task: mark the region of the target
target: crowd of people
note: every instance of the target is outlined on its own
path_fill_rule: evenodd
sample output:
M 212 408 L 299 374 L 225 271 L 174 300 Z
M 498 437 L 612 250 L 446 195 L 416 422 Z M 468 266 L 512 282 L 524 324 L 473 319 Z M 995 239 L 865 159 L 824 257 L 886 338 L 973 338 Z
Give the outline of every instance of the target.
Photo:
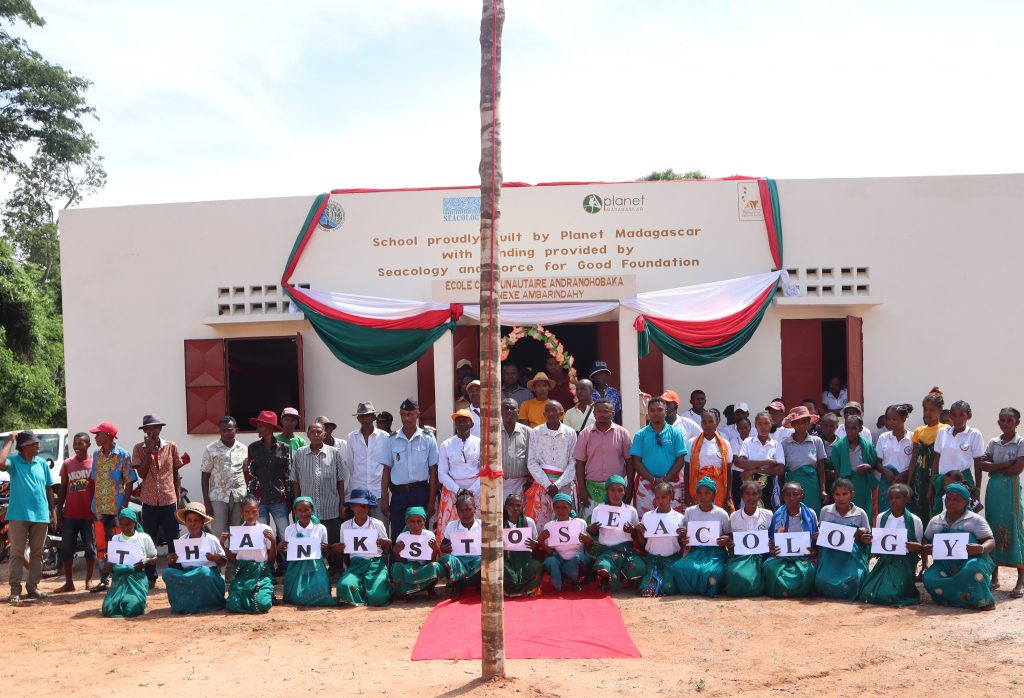
M 863 410 L 833 379 L 822 396 L 789 409 L 777 398 L 755 412 L 743 401 L 713 410 L 703 390 L 692 390 L 686 410 L 673 390 L 647 400 L 647 424 L 631 435 L 620 423 L 622 406 L 606 363 L 596 361 L 589 376 L 563 391 L 565 374 L 550 364 L 522 386 L 514 363 L 502 365 L 501 440 L 506 537 L 518 529 L 522 543 L 505 551 L 505 592 L 510 596 L 538 595 L 545 576 L 556 591 L 596 583 L 608 591 L 631 585 L 641 595 L 821 596 L 899 606 L 920 602 L 919 580 L 936 603 L 969 608 L 992 608 L 1000 565 L 1019 571 L 1011 597 L 1024 597 L 1024 538 L 1020 478 L 1024 463 L 1017 409 L 1006 407 L 997 416 L 999 434 L 985 443 L 965 400 L 949 405 L 936 387 L 922 399 L 923 426 L 909 429 L 910 404 L 890 405 L 872 430 L 864 425 Z M 42 598 L 40 556 L 49 526 L 61 529 L 67 592 L 74 589 L 73 562 L 78 540 L 85 549 L 87 588 L 105 593 L 104 614 L 123 617 L 144 612 L 147 592 L 157 584 L 158 541 L 168 545 L 162 577 L 173 611 L 266 612 L 274 602 L 274 576 L 283 577 L 283 602 L 301 605 L 383 605 L 446 584 L 454 596 L 480 584 L 480 479 L 481 463 L 480 382 L 460 364 L 462 401 L 452 416 L 455 435 L 438 443 L 435 431 L 420 425 L 420 406 L 414 397 L 401 403 L 395 432 L 370 401 L 359 403 L 353 415 L 358 426 L 341 439 L 331 418 L 318 416 L 300 435 L 298 410 L 264 411 L 248 420 L 259 438 L 246 446 L 237 439 L 237 420 L 226 415 L 202 457 L 202 502 L 183 502 L 179 472 L 189 459 L 161 435 L 165 422 L 148 414 L 139 426 L 144 438 L 129 452 L 117 444 L 118 428 L 108 421 L 73 437 L 74 456 L 63 464 L 57 493 L 32 431 L 13 434 L 0 446 L 0 468 L 10 470 L 11 602 L 21 603 L 24 568 L 28 567 L 27 597 Z M 101 531 L 107 547 L 138 546 L 130 564 L 101 563 L 98 584 L 92 586 L 98 547 L 92 531 Z M 931 559 L 936 534 L 968 534 L 963 559 Z M 905 554 L 872 554 L 872 544 L 881 531 L 905 532 Z M 817 535 L 825 523 L 849 528 L 854 544 L 839 551 Z M 738 550 L 738 533 L 767 531 L 767 551 Z M 231 533 L 243 526 L 258 543 L 241 546 Z M 806 545 L 791 551 L 793 533 L 809 533 Z M 127 503 L 138 482 L 141 515 Z M 984 504 L 978 497 L 987 474 Z

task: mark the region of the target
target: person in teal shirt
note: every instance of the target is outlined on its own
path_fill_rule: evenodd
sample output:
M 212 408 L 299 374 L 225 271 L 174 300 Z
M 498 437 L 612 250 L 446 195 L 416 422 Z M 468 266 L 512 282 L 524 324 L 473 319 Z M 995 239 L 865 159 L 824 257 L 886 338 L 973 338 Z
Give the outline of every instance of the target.
M 39 438 L 31 431 L 11 432 L 0 449 L 0 471 L 9 471 L 11 484 L 9 505 L 6 515 L 11 552 L 9 569 L 10 603 L 15 604 L 21 601 L 25 548 L 30 548 L 29 576 L 27 582 L 27 596 L 37 599 L 45 598 L 46 594 L 37 588 L 42 576 L 42 558 L 48 527 L 55 524 L 54 496 L 52 489 L 54 482 L 48 463 L 37 455 L 39 450 Z M 11 457 L 10 452 L 15 442 L 18 453 Z
M 673 510 L 682 511 L 684 484 L 680 478 L 684 457 L 688 452 L 685 439 L 681 433 L 665 421 L 667 410 L 666 401 L 660 397 L 653 397 L 648 402 L 649 424 L 638 431 L 634 436 L 630 452 L 636 477 L 634 489 L 636 507 L 639 517 L 655 508 L 654 495 L 655 485 L 663 481 L 673 485 Z

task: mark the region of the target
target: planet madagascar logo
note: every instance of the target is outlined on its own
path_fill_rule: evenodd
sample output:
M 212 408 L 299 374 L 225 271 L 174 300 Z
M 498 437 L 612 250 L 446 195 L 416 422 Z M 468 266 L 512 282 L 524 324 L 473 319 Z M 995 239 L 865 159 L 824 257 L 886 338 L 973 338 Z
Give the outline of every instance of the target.
M 344 208 L 338 202 L 330 201 L 325 208 L 318 221 L 318 226 L 321 230 L 330 231 L 338 229 L 344 224 L 346 216 Z
M 602 210 L 602 202 L 600 197 L 595 194 L 589 194 L 583 201 L 583 208 L 587 213 L 596 214 Z

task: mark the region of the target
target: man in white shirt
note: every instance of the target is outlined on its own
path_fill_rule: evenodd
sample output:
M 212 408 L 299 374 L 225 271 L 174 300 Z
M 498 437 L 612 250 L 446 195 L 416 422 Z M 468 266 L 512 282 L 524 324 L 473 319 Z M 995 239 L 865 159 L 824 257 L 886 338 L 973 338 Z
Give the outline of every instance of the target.
M 577 404 L 566 412 L 563 418 L 563 422 L 579 434 L 585 427 L 595 422 L 593 411 L 594 406 L 593 395 L 594 385 L 589 379 L 581 379 L 576 384 L 576 396 Z
M 702 433 L 699 423 L 681 415 L 678 413 L 679 403 L 679 396 L 674 390 L 666 390 L 660 397 L 665 400 L 666 406 L 666 413 L 665 422 L 672 427 L 683 436 L 686 442 Z
M 682 417 L 689 419 L 700 426 L 707 399 L 704 391 L 700 389 L 696 389 L 691 392 L 690 397 L 691 408 L 682 413 Z
M 388 523 L 380 510 L 381 483 L 383 470 L 381 449 L 387 448 L 389 434 L 376 427 L 377 412 L 372 402 L 362 402 L 357 404 L 357 410 L 354 415 L 359 423 L 360 427 L 350 432 L 345 440 L 349 472 L 346 481 L 349 496 L 355 490 L 364 490 L 370 494 L 369 516 L 384 522 Z
M 474 380 L 466 385 L 466 394 L 470 403 L 467 408 L 471 415 L 473 421 L 471 429 L 471 434 L 476 437 L 480 436 L 481 413 L 480 410 L 481 384 L 479 380 Z

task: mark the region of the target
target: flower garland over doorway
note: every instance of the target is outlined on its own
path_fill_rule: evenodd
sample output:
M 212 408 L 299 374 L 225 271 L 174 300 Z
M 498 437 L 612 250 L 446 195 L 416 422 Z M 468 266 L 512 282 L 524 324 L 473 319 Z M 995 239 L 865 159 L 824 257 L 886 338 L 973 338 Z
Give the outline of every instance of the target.
M 508 335 L 502 336 L 500 348 L 502 361 L 506 360 L 512 348 L 520 340 L 524 338 L 531 338 L 543 344 L 551 356 L 562 365 L 568 376 L 570 390 L 575 401 L 576 395 L 576 384 L 578 377 L 574 365 L 575 359 L 553 333 L 540 324 L 535 324 L 528 326 L 515 326 Z

